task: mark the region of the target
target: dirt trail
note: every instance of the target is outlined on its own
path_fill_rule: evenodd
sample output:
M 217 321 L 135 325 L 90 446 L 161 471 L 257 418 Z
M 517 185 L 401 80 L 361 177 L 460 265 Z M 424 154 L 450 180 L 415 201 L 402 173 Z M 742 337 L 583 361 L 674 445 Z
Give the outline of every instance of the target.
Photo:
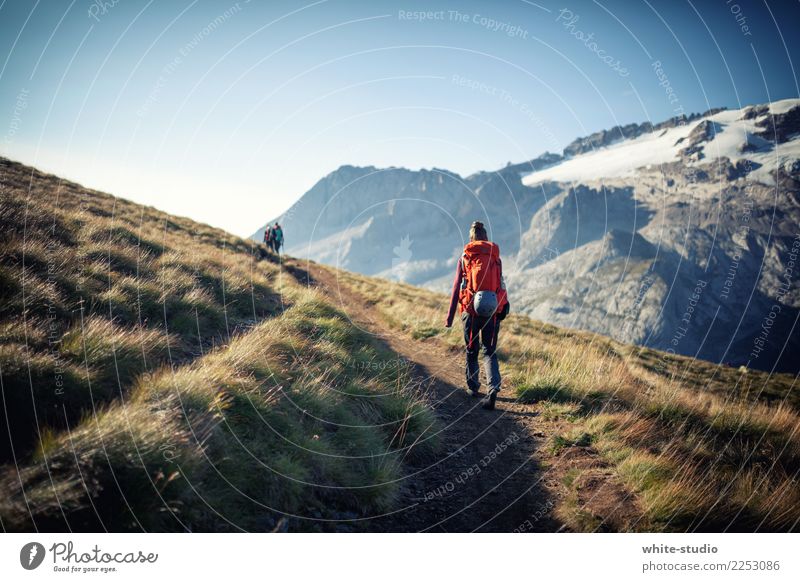
M 569 528 L 557 519 L 555 510 L 565 495 L 562 481 L 565 470 L 576 469 L 584 485 L 572 503 L 593 514 L 592 507 L 615 514 L 626 504 L 626 492 L 609 481 L 610 473 L 591 450 L 577 447 L 556 466 L 543 470 L 539 463 L 548 437 L 557 427 L 540 419 L 534 407 L 517 403 L 509 392 L 501 392 L 495 412 L 480 408 L 480 399 L 471 397 L 464 388 L 462 351 L 452 349 L 436 338 L 416 340 L 388 328 L 363 297 L 338 280 L 334 273 L 313 263 L 288 259 L 284 264 L 286 270 L 301 282 L 318 288 L 332 299 L 358 327 L 368 332 L 408 362 L 414 380 L 423 387 L 443 425 L 441 450 L 436 458 L 417 465 L 411 464 L 401 489 L 399 509 L 391 515 L 373 519 L 368 527 L 371 531 L 500 532 L 522 531 L 543 532 L 562 531 Z M 618 529 L 618 524 L 599 519 L 599 529 Z

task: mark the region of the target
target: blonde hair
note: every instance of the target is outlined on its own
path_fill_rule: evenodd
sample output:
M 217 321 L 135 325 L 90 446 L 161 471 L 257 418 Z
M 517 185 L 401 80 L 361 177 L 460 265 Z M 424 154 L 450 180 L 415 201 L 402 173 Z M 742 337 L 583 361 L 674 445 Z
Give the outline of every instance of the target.
M 470 243 L 477 240 L 481 240 L 485 241 L 488 240 L 487 232 L 482 222 L 476 221 L 471 224 L 470 230 Z

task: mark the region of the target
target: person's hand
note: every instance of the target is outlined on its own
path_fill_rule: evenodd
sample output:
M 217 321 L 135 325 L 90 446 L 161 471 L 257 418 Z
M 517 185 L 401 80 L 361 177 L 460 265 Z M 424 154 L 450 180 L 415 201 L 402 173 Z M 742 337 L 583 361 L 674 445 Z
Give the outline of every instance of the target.
M 452 326 L 452 322 L 450 321 L 446 321 L 445 324 L 445 328 L 451 328 Z
M 503 321 L 508 315 L 510 311 L 510 303 L 506 302 L 501 312 L 497 314 L 497 317 L 498 321 Z

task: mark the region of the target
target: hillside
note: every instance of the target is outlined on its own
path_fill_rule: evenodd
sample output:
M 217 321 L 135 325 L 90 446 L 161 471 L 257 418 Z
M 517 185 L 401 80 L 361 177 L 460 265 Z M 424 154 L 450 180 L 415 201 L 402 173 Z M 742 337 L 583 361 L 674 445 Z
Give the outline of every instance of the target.
M 2 159 L 2 231 L 0 361 L 5 419 L 0 431 L 0 519 L 5 530 L 272 530 L 287 516 L 304 515 L 303 529 L 314 528 L 314 514 L 330 519 L 360 511 L 378 513 L 392 506 L 404 459 L 430 453 L 436 439 L 415 440 L 435 425 L 434 417 L 401 368 L 392 367 L 380 374 L 367 373 L 369 362 L 396 357 L 351 324 L 330 299 L 298 282 L 291 270 L 256 245 L 214 229 L 71 184 Z
M 0 522 L 5 531 L 724 531 L 785 531 L 795 529 L 800 518 L 800 416 L 795 377 L 716 365 L 514 315 L 502 325 L 500 348 L 504 387 L 497 412 L 485 412 L 463 391 L 461 331 L 442 328 L 447 298 L 435 292 L 291 258 L 279 259 L 254 242 L 70 183 L 0 158 L 0 287 L 0 384 L 5 411 L 0 432 Z
M 512 302 L 516 310 L 554 325 L 598 332 L 618 340 L 735 366 L 792 372 L 800 371 L 800 361 L 790 355 L 800 350 L 800 335 L 795 331 L 800 312 L 800 285 L 795 264 L 800 245 L 796 225 L 800 223 L 800 99 L 791 99 L 729 111 L 719 109 L 657 123 L 630 124 L 578 138 L 557 155 L 549 153 L 528 162 L 465 177 L 442 169 L 422 170 L 343 166 L 322 179 L 283 216 L 288 253 L 352 271 L 443 291 L 449 286 L 467 225 L 474 219 L 484 220 L 503 252 Z

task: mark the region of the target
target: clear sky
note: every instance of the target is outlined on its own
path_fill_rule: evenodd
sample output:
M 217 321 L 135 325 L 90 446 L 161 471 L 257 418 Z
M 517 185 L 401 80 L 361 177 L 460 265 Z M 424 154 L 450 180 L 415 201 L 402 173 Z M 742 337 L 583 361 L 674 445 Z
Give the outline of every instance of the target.
M 0 153 L 93 187 L 246 235 L 285 210 L 320 178 L 343 164 L 446 168 L 464 175 L 530 159 L 547 150 L 558 151 L 577 136 L 628 122 L 651 121 L 719 106 L 735 107 L 800 96 L 796 66 L 800 65 L 800 3 L 710 0 L 604 0 L 402 1 L 360 0 L 272 1 L 0 0 Z

